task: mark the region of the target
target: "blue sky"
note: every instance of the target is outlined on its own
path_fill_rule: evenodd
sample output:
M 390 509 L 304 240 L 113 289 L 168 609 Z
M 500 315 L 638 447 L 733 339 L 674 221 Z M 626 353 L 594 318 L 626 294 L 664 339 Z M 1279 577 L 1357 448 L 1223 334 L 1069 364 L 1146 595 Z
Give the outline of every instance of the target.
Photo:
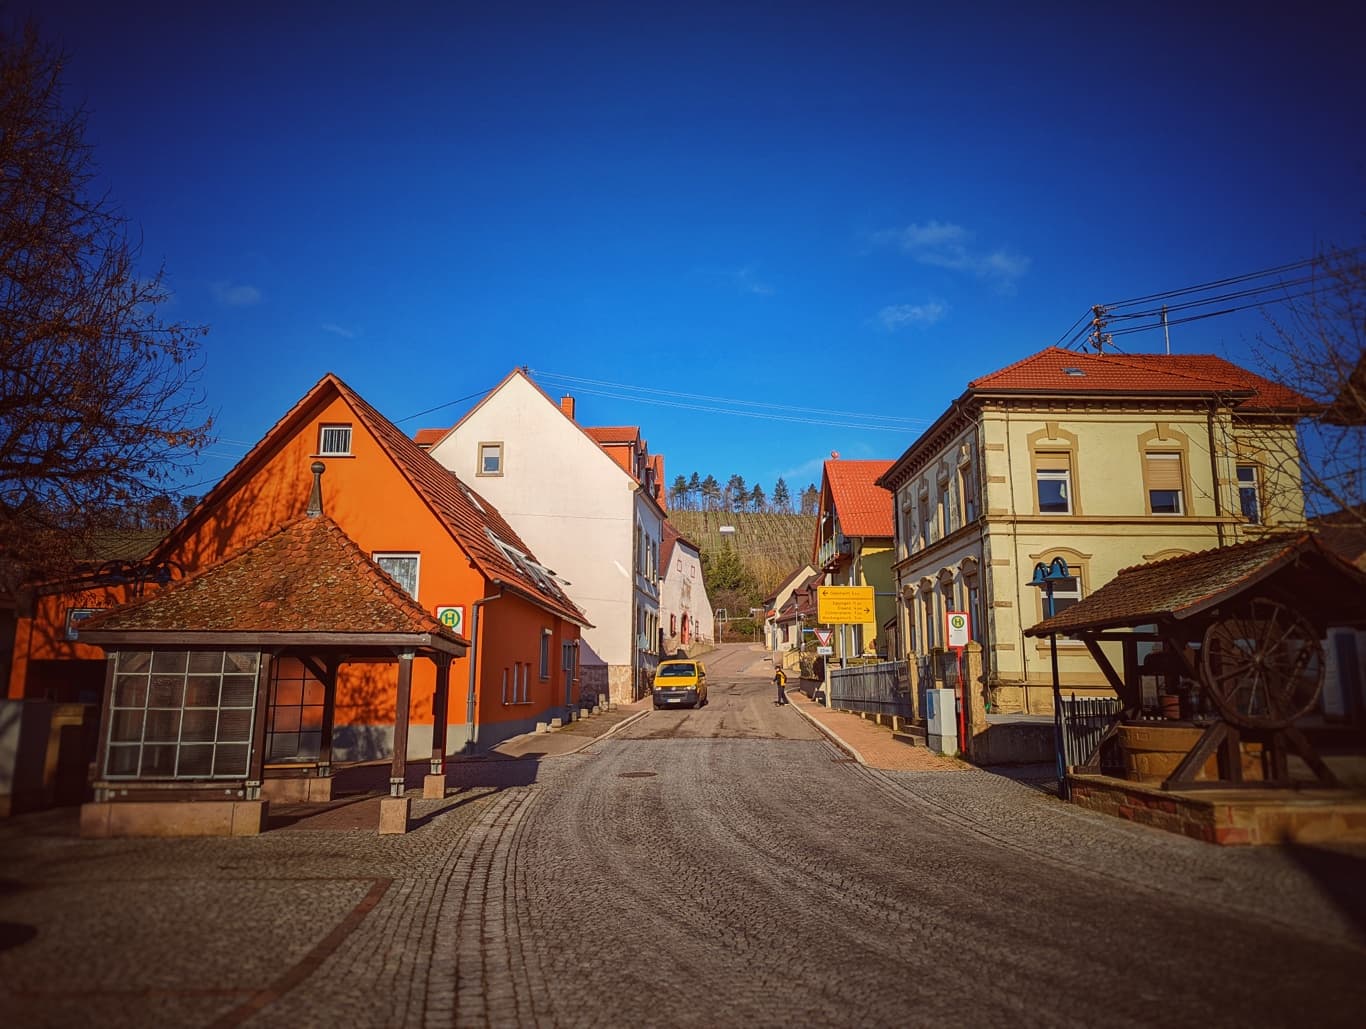
M 638 424 L 667 474 L 742 474 L 750 484 L 818 482 L 823 457 L 896 458 L 972 379 L 1056 342 L 1089 306 L 1296 262 L 1325 244 L 1362 244 L 1366 162 L 1360 46 L 1366 19 L 1346 4 L 1246 5 L 1231 19 L 1215 4 L 1144 4 L 1114 15 L 1097 4 L 646 4 L 46 3 L 32 5 L 44 34 L 68 53 L 67 97 L 86 106 L 103 187 L 136 225 L 148 269 L 163 263 L 174 295 L 167 317 L 208 325 L 204 387 L 222 439 L 204 456 L 198 493 L 218 478 L 324 373 L 333 370 L 406 430 L 450 424 L 513 367 L 526 364 L 549 394 L 574 393 L 583 424 Z M 1172 349 L 1244 359 L 1264 317 L 1253 310 L 1173 328 Z M 1126 350 L 1161 350 L 1157 332 L 1125 337 Z

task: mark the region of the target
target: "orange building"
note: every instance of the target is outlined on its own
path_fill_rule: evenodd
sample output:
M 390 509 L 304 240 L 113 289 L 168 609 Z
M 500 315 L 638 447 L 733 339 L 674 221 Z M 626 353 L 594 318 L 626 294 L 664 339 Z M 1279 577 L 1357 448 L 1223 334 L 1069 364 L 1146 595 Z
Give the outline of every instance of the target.
M 567 712 L 576 701 L 574 677 L 577 640 L 587 621 L 499 513 L 331 373 L 306 394 L 138 567 L 149 571 L 140 582 L 90 581 L 62 592 L 40 592 L 18 615 L 9 696 L 88 701 L 108 692 L 113 662 L 105 660 L 113 624 L 132 630 L 178 634 L 180 649 L 198 647 L 194 633 L 224 633 L 248 617 L 226 602 L 187 610 L 182 624 L 135 625 L 125 614 L 97 614 L 142 593 L 144 608 L 312 515 L 335 525 L 342 537 L 388 575 L 382 578 L 444 630 L 440 661 L 411 662 L 409 719 L 396 716 L 399 668 L 394 662 L 347 660 L 347 588 L 334 587 L 338 611 L 329 607 L 329 587 L 300 574 L 298 588 L 311 590 L 313 629 L 330 633 L 332 666 L 296 659 L 271 661 L 270 703 L 261 711 L 270 745 L 265 764 L 326 776 L 330 763 L 392 756 L 396 725 L 404 722 L 407 757 L 485 747 Z M 323 734 L 320 711 L 301 711 L 299 699 L 332 675 L 332 732 Z M 447 738 L 433 739 L 433 704 L 440 666 L 448 660 Z M 86 617 L 102 648 L 77 637 Z M 107 695 L 100 746 L 110 743 Z M 109 768 L 98 768 L 96 781 L 107 781 Z

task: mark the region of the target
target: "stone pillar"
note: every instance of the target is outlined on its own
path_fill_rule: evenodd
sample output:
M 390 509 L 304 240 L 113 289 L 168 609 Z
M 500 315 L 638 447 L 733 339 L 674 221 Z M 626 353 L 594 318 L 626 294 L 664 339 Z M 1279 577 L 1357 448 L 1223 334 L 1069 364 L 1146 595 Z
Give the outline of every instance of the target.
M 987 731 L 986 710 L 986 695 L 988 687 L 983 674 L 983 649 L 978 641 L 969 641 L 964 651 L 964 692 L 966 735 L 964 750 L 970 760 L 974 757 L 978 738 Z

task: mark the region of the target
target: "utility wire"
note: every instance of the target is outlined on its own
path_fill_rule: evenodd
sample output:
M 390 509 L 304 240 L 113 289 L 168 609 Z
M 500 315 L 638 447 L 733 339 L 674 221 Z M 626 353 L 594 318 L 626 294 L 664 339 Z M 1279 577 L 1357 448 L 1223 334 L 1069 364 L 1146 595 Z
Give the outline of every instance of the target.
M 865 411 L 840 411 L 824 409 L 820 407 L 797 407 L 790 404 L 766 403 L 761 400 L 740 400 L 723 396 L 710 396 L 703 394 L 685 394 L 674 389 L 658 389 L 644 385 L 629 385 L 625 383 L 612 383 L 599 379 L 583 379 L 558 372 L 547 372 L 541 369 L 531 369 L 531 374 L 547 381 L 558 383 L 595 385 L 601 387 L 688 400 L 705 400 L 710 403 L 736 404 L 743 407 L 756 407 L 760 410 L 799 414 L 823 414 L 832 417 L 848 417 L 863 422 L 870 421 L 891 422 L 888 428 L 910 425 L 918 426 L 929 425 L 929 418 L 909 418 L 893 414 L 870 414 Z M 744 414 L 744 411 L 728 411 L 732 414 Z M 618 399 L 632 399 L 629 395 Z

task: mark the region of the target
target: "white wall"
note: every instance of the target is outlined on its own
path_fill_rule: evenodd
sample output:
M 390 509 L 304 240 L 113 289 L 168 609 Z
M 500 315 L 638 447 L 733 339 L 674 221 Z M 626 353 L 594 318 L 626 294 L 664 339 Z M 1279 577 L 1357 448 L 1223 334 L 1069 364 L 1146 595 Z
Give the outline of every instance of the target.
M 431 455 L 493 504 L 543 564 L 568 581 L 565 591 L 595 626 L 582 635 L 608 665 L 630 665 L 632 655 L 634 583 L 633 579 L 634 481 L 560 411 L 557 405 L 519 374 L 512 376 L 430 451 Z M 480 443 L 503 443 L 503 474 L 495 476 L 477 474 Z

